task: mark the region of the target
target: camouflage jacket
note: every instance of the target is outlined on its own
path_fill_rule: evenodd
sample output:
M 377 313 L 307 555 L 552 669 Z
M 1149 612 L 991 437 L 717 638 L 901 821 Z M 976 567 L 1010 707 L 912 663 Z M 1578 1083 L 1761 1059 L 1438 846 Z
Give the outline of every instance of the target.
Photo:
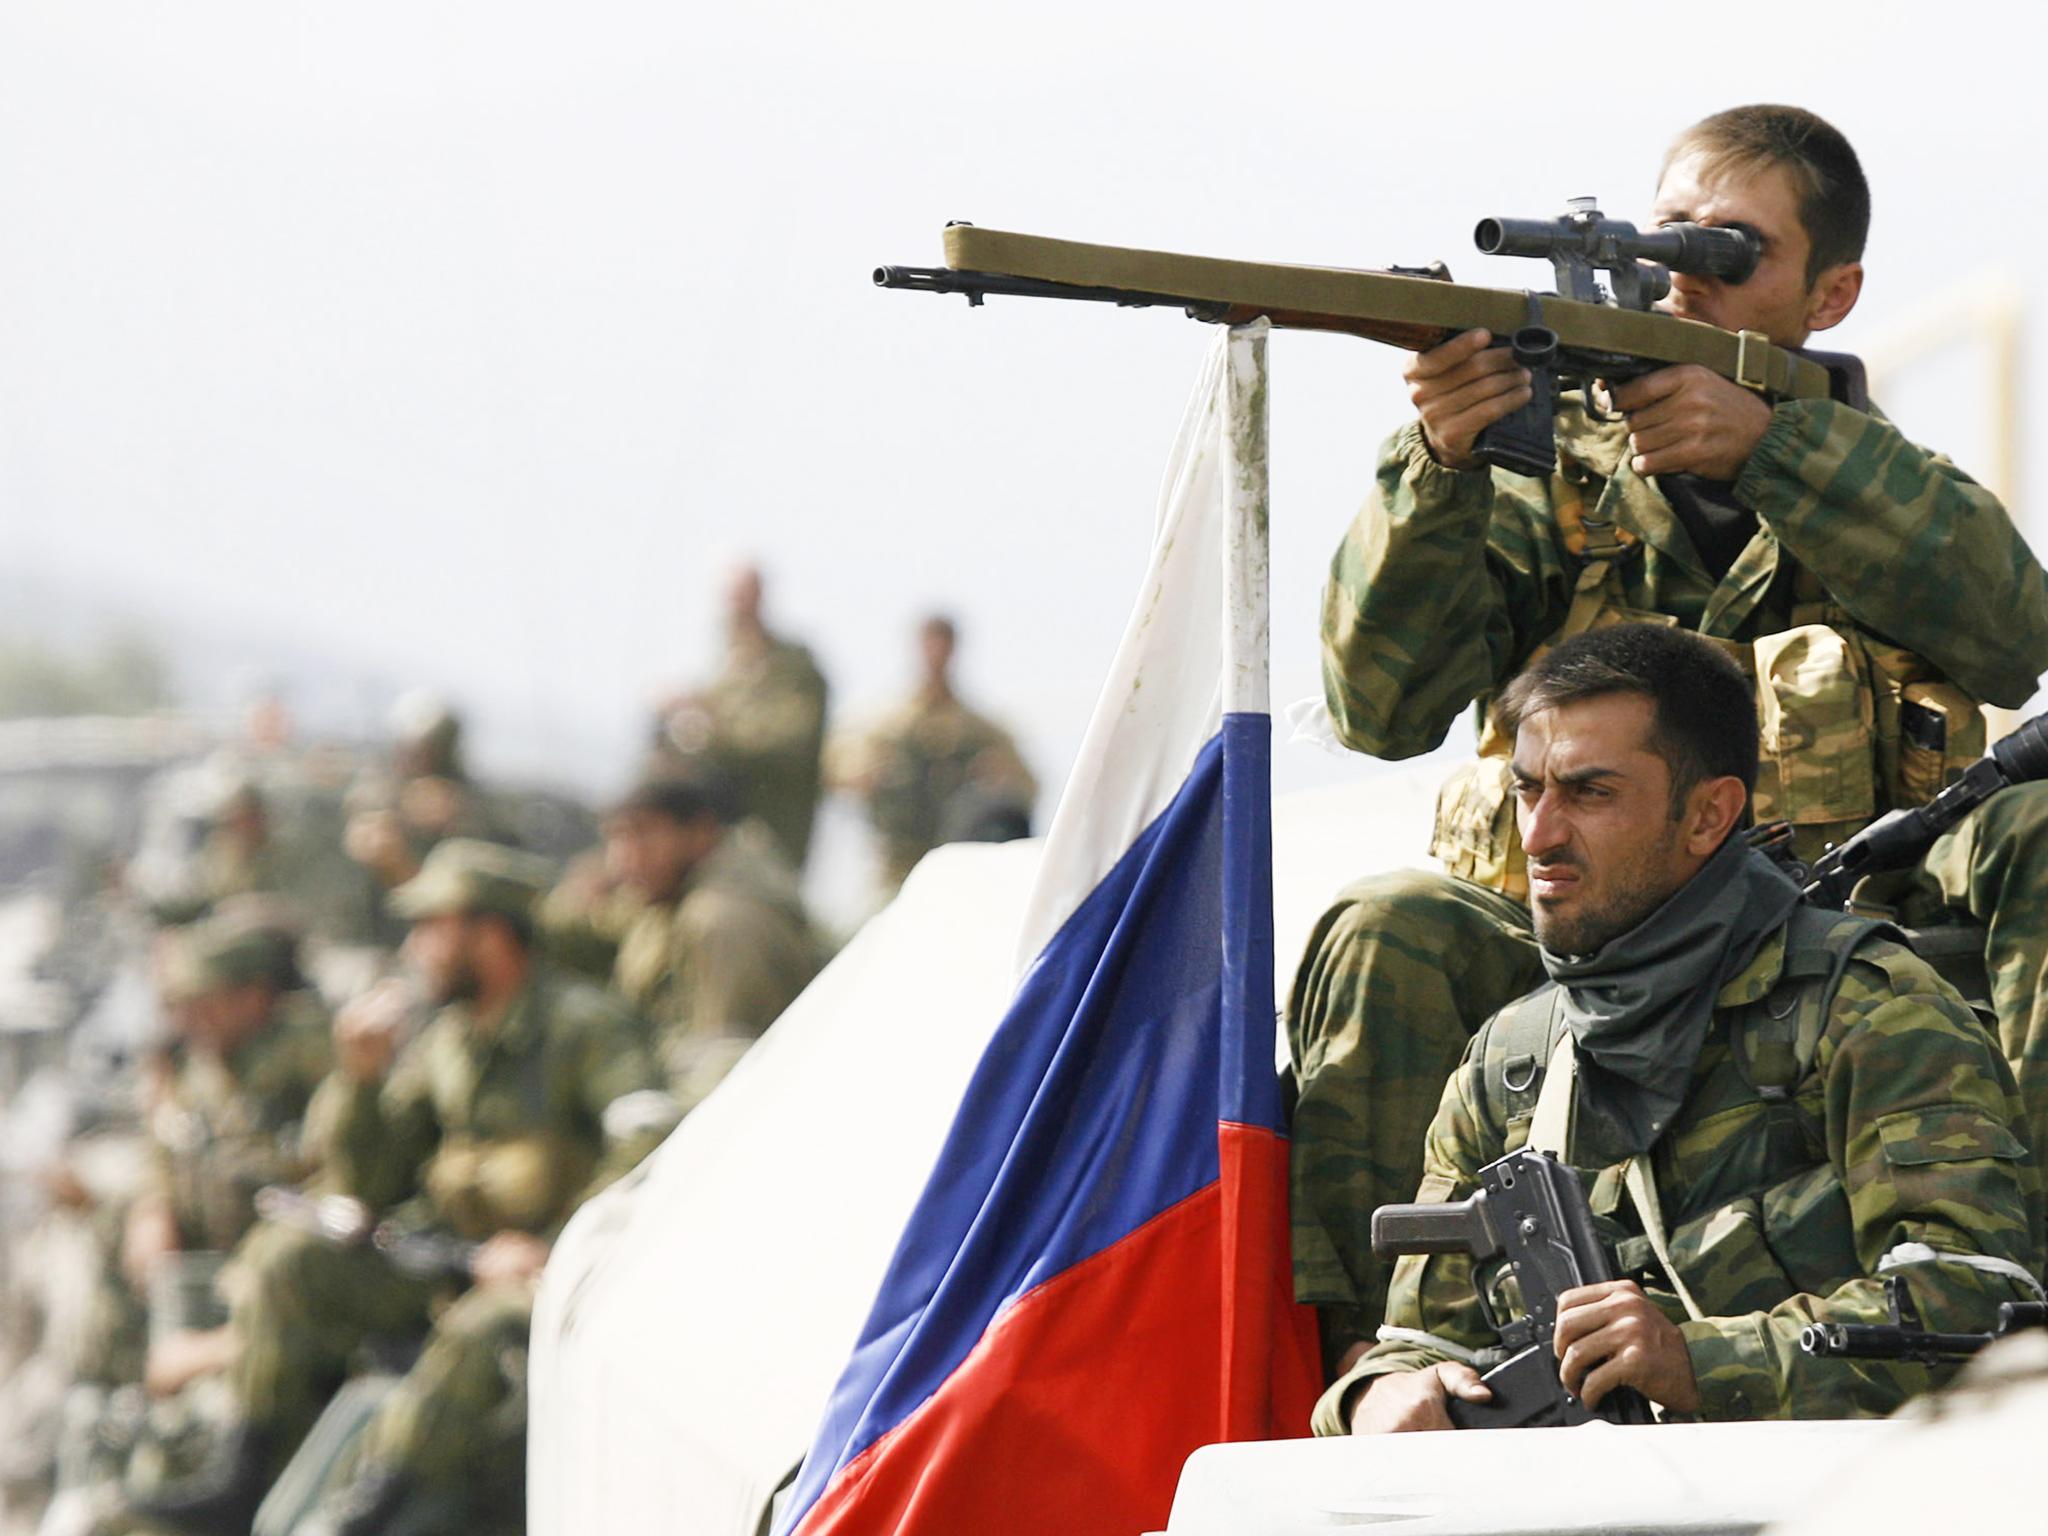
M 148 1120 L 150 1155 L 146 1191 L 169 1202 L 184 1250 L 228 1251 L 255 1222 L 254 1194 L 266 1184 L 297 1182 L 311 1169 L 301 1132 L 309 1104 L 331 1064 L 331 1040 L 326 1010 L 310 991 L 287 994 L 272 1023 L 225 1058 L 186 1052 L 180 1058 Z
M 742 813 L 768 826 L 792 863 L 801 868 L 807 853 L 819 798 L 828 688 L 807 647 L 772 637 L 760 654 L 732 652 L 723 671 L 671 725 L 669 743 L 686 761 L 699 758 L 730 779 L 737 792 Z
M 1036 796 L 1036 784 L 1008 732 L 949 693 L 937 698 L 919 693 L 876 725 L 853 749 L 845 777 L 863 786 L 869 819 L 882 841 L 886 884 L 898 887 L 919 859 L 942 841 L 948 830 L 948 811 L 970 785 L 986 784 L 1028 809 Z
M 795 874 L 763 826 L 741 822 L 692 874 L 676 901 L 643 907 L 620 945 L 613 985 L 653 1027 L 656 1053 L 676 1099 L 686 1111 L 700 1101 L 810 981 L 820 967 L 821 952 L 805 914 Z
M 581 1201 L 646 1153 L 646 1143 L 607 1132 L 607 1111 L 630 1095 L 660 1087 L 635 1019 L 599 988 L 539 968 L 492 1032 L 481 1035 L 465 1005 L 453 1004 L 434 1016 L 402 1053 L 381 1087 L 367 1087 L 337 1072 L 324 1083 L 315 1113 L 325 1155 L 320 1177 L 328 1190 L 354 1195 L 379 1212 L 410 1199 L 401 1223 L 442 1225 L 471 1240 L 514 1229 L 551 1237 Z
M 1489 696 L 1567 625 L 1588 560 L 1588 530 L 1612 528 L 1621 546 L 1598 595 L 1605 619 L 1658 617 L 1728 643 L 1758 682 L 1765 751 L 1757 811 L 1840 835 L 1897 800 L 1934 792 L 1960 762 L 1982 753 L 1982 735 L 1969 739 L 1977 701 L 2022 706 L 2048 666 L 2048 580 L 1997 499 L 1943 459 L 1911 444 L 1884 418 L 1832 402 L 1782 402 L 1733 489 L 1734 500 L 1757 513 L 1758 530 L 1722 578 L 1713 579 L 1669 500 L 1627 463 L 1625 424 L 1593 421 L 1575 399 L 1558 421 L 1559 471 L 1548 481 L 1502 472 L 1445 470 L 1429 455 L 1418 423 L 1402 428 L 1383 446 L 1374 491 L 1335 555 L 1323 606 L 1324 690 L 1340 738 L 1357 750 L 1396 760 L 1434 749 L 1464 708 Z M 1899 767 L 1902 706 L 1917 703 L 1942 714 L 1955 737 L 1919 775 Z M 1816 702 L 1799 696 L 1806 680 L 1833 669 L 1844 674 L 1843 696 Z M 1779 785 L 1816 746 L 1846 766 Z M 1467 814 L 1482 819 L 1499 809 L 1505 780 Z M 1518 894 L 1511 883 L 1448 861 L 1455 871 Z M 1798 631 L 1798 638 L 1750 651 L 1761 638 Z M 1512 837 L 1511 817 L 1500 817 L 1499 837 Z
M 1635 1277 L 1680 1328 L 1689 1348 L 1705 1419 L 1883 1415 L 1953 1371 L 1904 1361 L 1809 1359 L 1797 1342 L 1807 1322 L 1886 1322 L 1880 1263 L 1893 1254 L 1930 1329 L 1986 1330 L 2000 1301 L 2032 1298 L 2017 1280 L 1935 1255 L 1978 1255 L 2040 1275 L 2044 1258 L 2040 1176 L 2023 1141 L 2025 1118 L 2012 1077 L 1986 1029 L 1926 964 L 1876 926 L 1835 917 L 1830 942 L 1852 946 L 1831 998 L 1816 979 L 1809 946 L 1788 950 L 1785 928 L 1718 994 L 1715 1017 L 1677 1118 L 1650 1154 L 1673 1262 L 1705 1316 L 1691 1321 L 1661 1274 L 1623 1189 L 1624 1167 L 1574 1143 L 1565 1154 L 1588 1182 L 1591 1204 L 1617 1254 L 1618 1273 Z M 1487 1021 L 1446 1087 L 1427 1141 L 1420 1201 L 1463 1199 L 1481 1167 L 1525 1143 L 1548 1052 L 1562 1028 L 1544 1014 L 1529 1038 L 1525 999 Z M 1496 1343 L 1477 1302 L 1473 1261 L 1455 1254 L 1402 1258 L 1393 1278 L 1386 1323 L 1473 1350 Z M 1454 1358 L 1413 1335 L 1377 1344 L 1316 1406 L 1317 1433 L 1345 1433 L 1342 1400 L 1361 1381 Z M 1788 1043 L 1804 1004 L 1811 1039 L 1803 1052 Z

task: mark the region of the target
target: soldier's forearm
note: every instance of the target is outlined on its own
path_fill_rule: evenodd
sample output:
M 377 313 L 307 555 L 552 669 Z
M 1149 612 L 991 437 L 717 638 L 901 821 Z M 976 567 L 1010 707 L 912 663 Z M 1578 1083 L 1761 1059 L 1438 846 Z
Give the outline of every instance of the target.
M 1736 493 L 1860 624 L 1925 656 L 1972 695 L 2014 708 L 2026 703 L 2048 663 L 2048 580 L 1996 496 L 1936 456 L 1909 442 L 1887 421 L 1833 402 L 1788 402 L 1776 407 L 1768 430 L 1737 482 Z
M 1325 596 L 1323 638 L 1326 697 L 1339 737 L 1356 750 L 1387 758 L 1414 756 L 1439 744 L 1457 716 L 1493 683 L 1492 620 L 1500 601 L 1487 568 L 1486 549 L 1494 505 L 1493 483 L 1487 473 L 1448 471 L 1431 460 L 1418 428 L 1412 425 L 1390 439 L 1382 454 L 1374 493 L 1337 550 Z

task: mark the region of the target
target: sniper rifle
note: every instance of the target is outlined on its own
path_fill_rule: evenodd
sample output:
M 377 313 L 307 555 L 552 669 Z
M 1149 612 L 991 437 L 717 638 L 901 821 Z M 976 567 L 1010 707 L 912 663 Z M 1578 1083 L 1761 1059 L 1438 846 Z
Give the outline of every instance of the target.
M 1196 320 L 1233 325 L 1264 318 L 1276 327 L 1342 332 L 1420 352 L 1468 329 L 1484 328 L 1511 349 L 1533 380 L 1529 403 L 1482 433 L 1475 450 L 1488 464 L 1526 475 L 1548 475 L 1556 464 L 1552 421 L 1565 388 L 1580 387 L 1592 409 L 1591 381 L 1618 382 L 1675 364 L 1699 364 L 1772 400 L 1837 398 L 1862 406 L 1862 365 L 1854 358 L 1778 347 L 1759 331 L 1733 333 L 1650 309 L 1667 292 L 1673 271 L 1740 283 L 1753 271 L 1760 246 L 1751 230 L 1682 223 L 1648 231 L 1603 216 L 1591 198 L 1580 198 L 1558 220 L 1484 219 L 1474 241 L 1485 253 L 1547 257 L 1556 273 L 1558 292 L 1541 294 L 1454 283 L 1444 266 L 1367 270 L 1241 262 L 1043 238 L 953 223 L 943 231 L 944 267 L 882 266 L 873 273 L 879 287 L 962 294 L 977 307 L 990 294 L 1179 308 Z

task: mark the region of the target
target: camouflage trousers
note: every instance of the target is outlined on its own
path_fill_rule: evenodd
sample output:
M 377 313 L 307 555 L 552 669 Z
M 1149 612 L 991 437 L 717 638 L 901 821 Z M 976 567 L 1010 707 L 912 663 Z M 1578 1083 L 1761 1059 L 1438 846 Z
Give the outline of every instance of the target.
M 1320 1307 L 1325 1367 L 1330 1371 L 1352 1346 L 1372 1340 L 1384 1312 L 1392 1266 L 1372 1255 L 1370 1215 L 1378 1205 L 1412 1198 L 1420 1181 L 1424 1138 L 1444 1087 L 1472 1035 L 1495 1010 L 1534 987 L 1543 976 L 1527 911 L 1519 903 L 1476 884 L 1436 873 L 1408 870 L 1362 880 L 1344 889 L 1313 930 L 1291 991 L 1287 1014 L 1290 1052 L 1299 1093 L 1292 1124 L 1291 1191 L 1296 1295 Z
M 382 1255 L 366 1248 L 337 1246 L 314 1234 L 267 1222 L 254 1230 L 237 1254 L 238 1278 L 229 1320 L 239 1346 L 230 1375 L 235 1397 L 245 1419 L 269 1432 L 279 1467 L 305 1435 L 367 1341 L 382 1337 L 409 1338 L 428 1328 L 434 1287 L 397 1271 Z
M 460 1297 L 439 1316 L 420 1357 L 365 1430 L 362 1464 L 405 1472 L 420 1489 L 453 1493 L 486 1490 L 497 1500 L 509 1499 L 524 1482 L 526 1411 L 525 1372 L 534 1296 L 532 1285 L 518 1284 L 475 1289 Z
M 1916 876 L 1921 896 L 1986 927 L 1985 964 L 2003 1052 L 2013 1069 L 2027 1113 L 2037 1162 L 2048 1156 L 2048 783 L 2035 782 L 2003 790 L 1933 845 Z
M 1286 1023 L 1299 1096 L 1292 1127 L 1291 1187 L 1296 1295 L 1321 1310 L 1326 1366 L 1333 1367 L 1353 1345 L 1372 1340 L 1384 1313 L 1392 1265 L 1376 1259 L 1370 1248 L 1370 1215 L 1378 1204 L 1412 1199 L 1420 1179 L 1425 1136 L 1446 1083 L 1472 1034 L 1490 1015 L 1543 980 L 1528 913 L 1519 903 L 1464 880 L 1411 869 L 1361 880 L 1343 890 L 1312 932 L 1290 994 Z M 2003 1049 L 2020 1083 L 2036 1147 L 2048 1146 L 2048 783 L 2005 790 L 1935 844 L 1913 877 L 1916 922 L 1947 915 L 1976 921 L 1986 928 L 1985 961 Z

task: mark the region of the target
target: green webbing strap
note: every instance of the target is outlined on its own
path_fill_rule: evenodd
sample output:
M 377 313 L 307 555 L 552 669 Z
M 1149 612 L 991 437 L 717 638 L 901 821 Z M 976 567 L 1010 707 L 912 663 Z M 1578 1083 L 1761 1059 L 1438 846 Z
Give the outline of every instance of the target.
M 1446 332 L 1482 327 L 1503 338 L 1530 322 L 1531 296 L 1524 292 L 1480 287 L 1376 271 L 1245 262 L 1059 240 L 957 224 L 944 229 L 945 262 L 953 269 L 1171 297 L 1274 316 L 1316 316 L 1440 328 Z M 1827 370 L 1751 332 L 1738 334 L 1676 317 L 1552 297 L 1537 298 L 1542 320 L 1568 349 L 1621 353 L 1667 364 L 1695 363 L 1772 396 L 1825 400 L 1831 396 Z

